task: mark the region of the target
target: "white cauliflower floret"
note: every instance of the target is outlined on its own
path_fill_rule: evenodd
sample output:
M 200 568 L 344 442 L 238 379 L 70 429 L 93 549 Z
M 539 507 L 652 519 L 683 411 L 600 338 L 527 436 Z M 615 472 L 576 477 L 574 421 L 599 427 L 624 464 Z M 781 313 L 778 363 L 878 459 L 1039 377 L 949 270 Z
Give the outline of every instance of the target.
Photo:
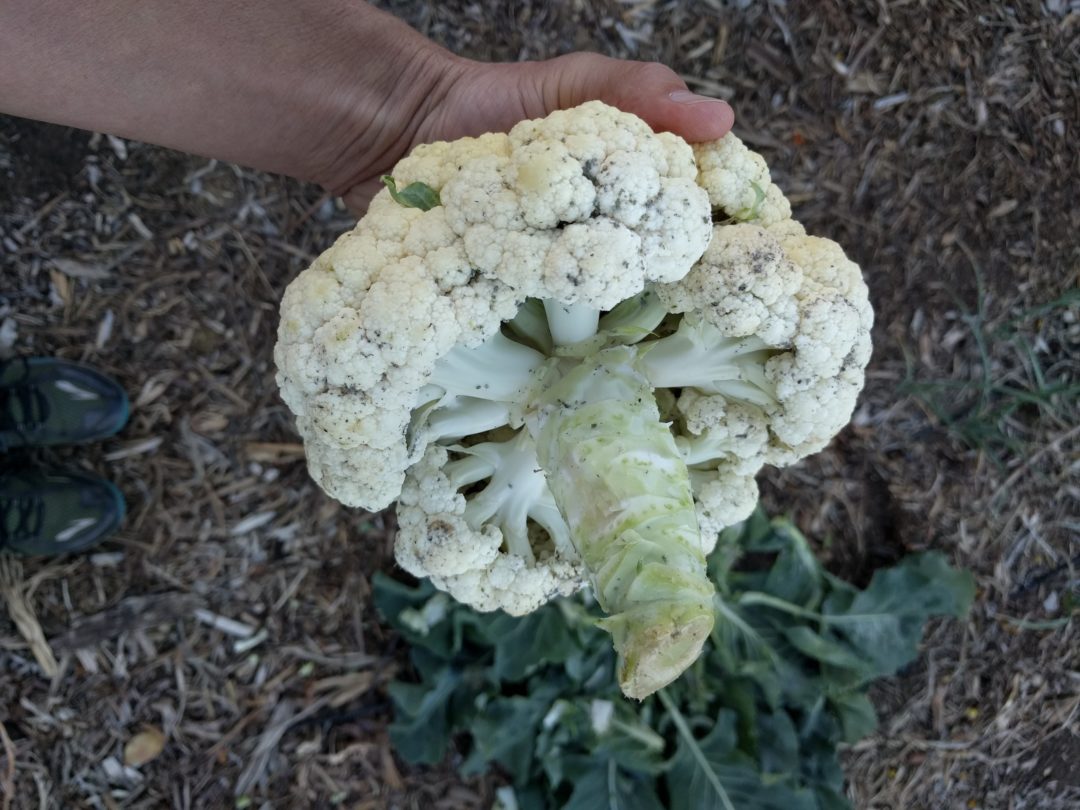
M 711 217 L 703 215 L 698 218 L 701 190 L 690 179 L 666 179 L 659 193 L 645 211 L 637 232 L 641 235 L 646 277 L 653 282 L 668 282 L 678 280 L 686 274 L 686 265 L 694 262 L 701 254 L 701 247 L 708 244 L 712 232 Z M 680 234 L 681 227 L 691 232 L 691 238 L 685 239 Z
M 502 610 L 514 616 L 527 615 L 557 596 L 570 596 L 582 587 L 584 580 L 580 566 L 555 557 L 541 559 L 531 565 L 519 556 L 500 555 L 489 567 L 450 577 L 431 577 L 432 584 L 446 591 L 460 601 L 482 611 Z
M 670 132 L 660 132 L 656 137 L 664 152 L 666 173 L 668 177 L 687 179 L 696 183 L 698 169 L 692 148 L 688 149 L 685 140 Z
M 499 280 L 480 278 L 452 289 L 448 296 L 453 306 L 455 319 L 460 330 L 458 344 L 466 347 L 475 346 L 492 336 L 502 323 L 514 317 L 523 302 L 520 293 Z
M 655 285 L 656 294 L 669 311 L 685 313 L 674 334 L 642 344 L 644 365 L 654 385 L 680 389 L 678 446 L 693 475 L 703 531 L 709 531 L 749 509 L 751 488 L 747 481 L 764 463 L 785 466 L 823 448 L 851 417 L 868 362 L 873 315 L 859 268 L 830 240 L 807 236 L 800 225 L 774 219 L 768 228 L 756 222 L 718 223 L 710 246 L 688 274 L 675 283 Z M 697 151 L 703 168 L 712 172 L 711 199 L 729 214 L 752 199 L 732 191 L 738 183 L 765 182 L 745 147 L 729 146 Z M 713 507 L 705 510 L 699 485 L 708 480 Z M 734 168 L 723 168 L 723 156 L 738 158 Z M 723 499 L 720 492 L 725 475 L 732 489 Z M 711 478 L 701 478 L 702 470 L 717 471 Z M 774 218 L 788 209 L 772 206 Z
M 511 144 L 507 134 L 501 133 L 486 133 L 474 138 L 464 138 L 449 142 L 443 141 L 419 145 L 394 167 L 393 174 L 401 187 L 405 187 L 415 182 L 422 182 L 437 190 L 441 190 L 466 162 L 489 157 L 506 157 L 510 154 Z
M 831 240 L 799 233 L 791 233 L 783 236 L 781 242 L 785 254 L 800 267 L 807 278 L 838 295 L 839 299 L 857 311 L 860 330 L 868 334 L 873 324 L 873 311 L 869 300 L 867 287 L 859 266 L 846 257 L 841 247 Z M 870 343 L 867 339 L 857 341 L 855 348 L 859 353 L 854 362 L 864 364 L 869 360 Z
M 415 576 L 450 576 L 488 567 L 498 556 L 503 537 L 494 525 L 481 526 L 478 530 L 470 527 L 464 517 L 467 501 L 441 470 L 449 455 L 443 447 L 431 446 L 421 461 L 413 466 L 399 497 L 398 530 L 395 546 L 396 559 L 404 569 Z
M 346 292 L 342 288 L 341 279 L 336 276 L 324 253 L 308 270 L 299 275 L 286 289 L 281 305 L 281 320 L 279 326 L 279 343 L 285 341 L 289 348 L 304 347 L 318 328 L 337 315 L 346 304 Z M 302 365 L 287 376 L 286 382 L 302 381 L 309 376 L 301 372 Z M 293 359 L 292 353 L 287 353 L 281 358 L 285 360 Z
M 340 444 L 320 440 L 316 431 L 306 426 L 304 419 L 298 418 L 297 427 L 306 438 L 305 444 L 308 472 L 316 483 L 346 506 L 360 507 L 374 499 L 394 499 L 399 494 L 405 478 L 404 471 L 409 462 L 405 446 L 397 443 L 385 448 L 363 447 L 344 447 Z
M 597 189 L 589 179 L 582 174 L 580 163 L 572 156 L 564 145 L 556 141 L 543 140 L 531 143 L 515 150 L 507 174 L 513 188 L 516 192 L 525 224 L 529 227 L 539 229 L 553 229 L 561 223 L 581 221 L 591 215 L 597 200 Z
M 693 152 L 684 142 L 656 136 L 641 120 L 595 101 L 575 109 L 517 125 L 508 135 L 510 150 L 463 163 L 461 170 L 437 188 L 447 209 L 447 223 L 463 237 L 467 256 L 479 269 L 530 296 L 607 308 L 640 291 L 647 280 L 669 280 L 680 277 L 708 244 L 711 230 L 706 193 L 687 177 L 687 164 L 693 164 Z
M 658 169 L 645 154 L 621 151 L 612 154 L 602 163 L 596 176 L 596 203 L 600 212 L 625 225 L 632 227 L 640 223 L 646 212 L 649 204 L 661 191 L 661 179 Z M 622 182 L 623 177 L 633 177 L 632 183 Z
M 481 610 L 501 609 L 516 615 L 529 612 L 558 594 L 569 594 L 585 585 L 584 573 L 565 524 L 537 462 L 533 445 L 522 436 L 503 443 L 490 442 L 456 449 L 453 462 L 447 448 L 431 444 L 421 460 L 410 468 L 399 498 L 398 515 L 399 530 L 394 549 L 398 564 L 417 577 L 426 576 L 456 598 Z M 544 527 L 554 545 L 541 549 L 535 548 L 529 534 L 529 519 Z M 484 488 L 467 499 L 459 490 L 486 480 Z
M 715 229 L 713 240 L 691 272 L 675 284 L 657 285 L 656 292 L 672 312 L 697 311 L 725 336 L 740 337 L 756 334 L 771 345 L 782 345 L 791 339 L 797 327 L 798 318 L 797 305 L 794 295 L 802 286 L 803 274 L 799 266 L 787 257 L 779 242 L 765 228 L 752 224 L 737 224 Z
M 676 436 L 676 442 L 687 465 L 692 468 L 714 468 L 723 465 L 741 474 L 754 476 L 765 462 L 765 454 L 769 441 L 768 418 L 760 407 L 729 399 L 722 395 L 706 395 L 693 388 L 686 388 L 676 403 L 684 431 Z
M 791 219 L 790 205 L 779 188 L 772 183 L 769 170 L 763 158 L 750 150 L 732 132 L 717 141 L 695 145 L 694 150 L 698 168 L 697 183 L 706 190 L 712 206 L 732 218 L 743 219 L 752 211 L 760 223 L 767 226 Z
M 323 391 L 307 400 L 304 431 L 315 440 L 331 446 L 363 450 L 367 448 L 384 449 L 401 444 L 398 437 L 403 429 L 396 409 L 387 406 L 387 400 L 395 401 L 400 392 L 378 385 L 366 390 L 343 388 Z
M 551 246 L 543 266 L 543 287 L 552 293 L 547 297 L 566 304 L 584 303 L 599 309 L 609 308 L 639 292 L 643 286 L 645 271 L 641 256 L 641 240 L 633 231 L 609 219 L 599 219 L 588 224 L 576 223 L 567 226 Z M 624 273 L 613 275 L 604 271 L 612 265 L 623 267 Z
M 694 488 L 697 516 L 701 530 L 704 554 L 711 553 L 715 547 L 720 530 L 745 520 L 753 513 L 759 498 L 758 485 L 753 475 L 744 475 L 723 467 L 710 471 L 691 470 L 691 478 Z

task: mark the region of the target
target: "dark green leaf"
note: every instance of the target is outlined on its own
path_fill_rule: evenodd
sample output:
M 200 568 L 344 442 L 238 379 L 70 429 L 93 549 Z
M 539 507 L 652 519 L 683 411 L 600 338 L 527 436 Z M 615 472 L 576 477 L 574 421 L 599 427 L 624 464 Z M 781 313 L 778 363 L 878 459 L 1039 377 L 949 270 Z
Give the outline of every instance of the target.
M 845 783 L 845 776 L 839 762 L 837 744 L 841 739 L 835 723 L 831 723 L 831 733 L 822 735 L 811 733 L 800 733 L 801 744 L 800 755 L 801 777 L 809 787 L 815 791 L 821 808 L 839 808 L 850 810 L 850 806 L 843 798 L 838 806 L 830 797 L 842 797 Z
M 414 182 L 399 191 L 393 176 L 385 175 L 380 179 L 388 189 L 393 200 L 404 207 L 416 208 L 427 211 L 442 204 L 438 192 L 422 182 Z
M 678 748 L 666 778 L 670 799 L 670 810 L 818 810 L 811 791 L 796 787 L 793 773 L 780 781 L 765 777 L 751 757 L 736 748 L 735 717 L 732 712 L 721 711 L 714 727 L 703 739 L 693 739 L 680 732 Z
M 472 749 L 462 768 L 463 774 L 470 775 L 484 772 L 489 762 L 497 762 L 506 768 L 515 784 L 525 785 L 530 783 L 534 766 L 533 753 L 540 722 L 549 709 L 556 696 L 555 690 L 549 688 L 535 692 L 529 696 L 497 697 L 486 704 L 474 718 L 469 729 L 472 739 Z
M 758 760 L 763 773 L 790 777 L 799 773 L 801 765 L 799 740 L 795 725 L 788 713 L 784 711 L 758 715 L 757 738 L 759 742 Z
M 757 681 L 751 677 L 740 677 L 736 678 L 725 678 L 719 685 L 719 695 L 721 705 L 734 712 L 737 718 L 737 736 L 744 741 L 743 748 L 752 754 L 758 752 L 758 727 L 759 711 L 765 707 L 760 706 L 761 694 Z
M 838 718 L 840 724 L 843 741 L 850 743 L 854 743 L 872 733 L 877 725 L 877 716 L 873 705 L 868 696 L 862 691 L 852 691 L 830 697 L 830 703 Z
M 759 662 L 772 665 L 777 657 L 776 651 L 771 647 L 767 638 L 748 618 L 738 605 L 728 602 L 718 596 L 714 599 L 715 621 L 711 639 L 726 670 L 734 673 L 739 671 L 746 663 Z
M 594 753 L 600 756 L 608 756 L 621 767 L 629 771 L 641 773 L 656 774 L 661 772 L 665 766 L 664 757 L 665 739 L 640 718 L 636 710 L 624 701 L 620 701 L 614 704 L 615 715 L 607 732 L 600 736 L 594 747 Z
M 549 801 L 546 793 L 539 785 L 534 785 L 526 787 L 515 788 L 515 795 L 518 805 L 519 810 L 554 810 L 555 805 Z
M 440 762 L 445 755 L 450 736 L 453 732 L 448 714 L 449 701 L 460 680 L 459 674 L 446 666 L 433 683 L 411 684 L 395 682 L 390 685 L 389 691 L 397 709 L 395 722 L 389 728 L 390 738 L 397 752 L 407 761 L 414 764 L 434 764 Z
M 783 633 L 786 640 L 797 650 L 808 657 L 839 669 L 848 670 L 860 678 L 868 679 L 876 673 L 866 660 L 855 653 L 851 648 L 841 641 L 818 633 L 805 624 L 784 628 Z
M 852 597 L 846 592 L 826 600 L 823 610 L 830 624 L 850 642 L 856 652 L 868 662 L 870 672 L 876 676 L 890 675 L 915 658 L 926 619 L 933 615 L 964 615 L 975 595 L 971 574 L 951 568 L 940 553 L 930 552 L 909 557 L 893 568 L 876 571 L 866 590 Z
M 547 778 L 553 786 L 567 780 L 572 781 L 578 771 L 574 758 L 582 751 L 588 751 L 592 734 L 592 726 L 586 701 L 578 696 L 573 696 L 569 699 L 558 699 L 542 722 L 536 745 L 535 754 Z M 590 765 L 593 759 L 589 756 Z
M 822 593 L 822 581 L 821 568 L 803 535 L 790 524 L 777 522 L 774 525 L 774 533 L 785 541 L 785 546 L 777 557 L 765 580 L 763 591 L 804 608 L 817 609 Z
M 639 704 L 623 701 L 615 681 L 613 652 L 605 635 L 594 626 L 595 606 L 578 600 L 559 601 L 520 619 L 500 613 L 479 614 L 437 595 L 427 582 L 412 588 L 377 575 L 374 598 L 380 611 L 413 646 L 412 661 L 422 684 L 394 684 L 390 690 L 398 711 L 391 738 L 407 761 L 434 762 L 443 757 L 454 734 L 469 738 L 465 771 L 481 771 L 496 761 L 518 784 L 522 810 L 547 810 L 554 807 L 657 810 L 659 784 L 671 810 L 849 810 L 836 745 L 857 740 L 872 730 L 876 718 L 863 686 L 874 677 L 891 671 L 914 656 L 926 617 L 936 613 L 961 614 L 972 598 L 971 578 L 950 569 L 939 555 L 919 555 L 875 576 L 863 592 L 822 570 L 805 539 L 785 520 L 768 521 L 760 511 L 738 528 L 725 531 L 708 570 L 718 578 L 717 622 L 704 657 L 655 698 Z M 598 701 L 615 712 L 605 724 L 590 710 Z M 732 562 L 750 552 L 756 556 L 746 564 L 732 567 Z
M 588 771 L 576 781 L 571 795 L 563 810 L 664 810 L 650 779 L 632 775 L 619 768 L 614 761 L 600 760 L 595 767 Z
M 406 617 L 419 611 L 432 599 L 437 597 L 438 591 L 426 580 L 421 581 L 415 588 L 396 581 L 379 571 L 373 578 L 374 602 L 379 613 L 389 623 L 416 649 L 425 649 L 447 662 L 455 654 L 452 622 L 445 620 L 423 632 L 418 632 L 414 623 L 409 621 Z M 460 612 L 455 602 L 450 608 L 455 616 Z
M 779 551 L 787 544 L 788 540 L 776 530 L 782 527 L 792 525 L 787 521 L 779 518 L 771 519 L 759 507 L 741 526 L 741 535 L 737 543 L 745 553 L 759 553 L 771 551 Z
M 392 578 L 381 572 L 377 572 L 372 579 L 374 602 L 377 609 L 384 619 L 398 629 L 399 615 L 406 609 L 419 607 L 437 592 L 427 580 L 421 581 L 417 587 L 411 587 Z
M 816 787 L 815 792 L 819 810 L 852 810 L 852 806 L 843 793 L 841 788 L 834 788 Z
M 500 680 L 519 681 L 534 669 L 544 664 L 563 663 L 579 649 L 575 636 L 558 610 L 553 607 L 545 607 L 517 620 L 507 617 L 511 622 L 506 632 L 499 637 L 496 648 L 493 669 L 494 676 Z

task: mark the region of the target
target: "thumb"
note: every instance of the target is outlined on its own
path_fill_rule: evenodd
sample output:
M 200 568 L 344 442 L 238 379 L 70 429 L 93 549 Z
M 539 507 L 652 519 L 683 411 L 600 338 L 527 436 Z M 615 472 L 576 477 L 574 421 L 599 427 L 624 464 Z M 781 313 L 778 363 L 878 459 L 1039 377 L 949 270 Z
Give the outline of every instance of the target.
M 694 94 L 674 71 L 659 63 L 625 61 L 588 53 L 576 53 L 532 64 L 519 79 L 536 84 L 535 88 L 522 87 L 523 96 L 535 100 L 526 107 L 543 106 L 542 110 L 528 109 L 529 117 L 539 117 L 557 109 L 573 107 L 590 100 L 599 100 L 640 117 L 655 130 L 672 132 L 691 142 L 701 142 L 719 139 L 731 129 L 734 119 L 732 108 L 724 101 Z

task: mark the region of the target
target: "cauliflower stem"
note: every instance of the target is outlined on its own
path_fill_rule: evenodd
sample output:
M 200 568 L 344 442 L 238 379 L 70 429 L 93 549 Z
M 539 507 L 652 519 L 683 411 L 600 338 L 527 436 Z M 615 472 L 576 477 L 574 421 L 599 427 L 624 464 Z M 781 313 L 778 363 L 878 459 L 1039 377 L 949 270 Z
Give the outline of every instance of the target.
M 571 536 L 587 571 L 598 601 L 608 616 L 600 625 L 611 634 L 619 657 L 619 683 L 626 696 L 641 699 L 674 680 L 698 655 L 712 628 L 714 588 L 705 573 L 705 562 L 688 472 L 668 427 L 662 423 L 649 381 L 634 367 L 636 353 L 628 347 L 605 349 L 576 366 L 544 394 L 536 421 L 538 458 L 570 527 Z
M 620 658 L 620 684 L 628 697 L 643 698 L 674 679 L 696 658 L 713 625 L 713 587 L 705 575 L 705 561 L 689 473 L 671 430 L 661 421 L 651 382 L 638 366 L 651 353 L 630 345 L 602 346 L 606 342 L 639 338 L 649 333 L 634 327 L 633 312 L 652 322 L 657 312 L 646 300 L 613 314 L 600 332 L 600 311 L 583 307 L 545 306 L 543 319 L 534 312 L 507 330 L 540 345 L 554 341 L 547 357 L 500 332 L 476 348 L 456 347 L 436 365 L 427 391 L 441 393 L 441 403 L 425 415 L 425 430 L 449 436 L 448 424 L 462 429 L 461 436 L 476 435 L 484 425 L 515 428 L 511 439 L 447 447 L 456 458 L 443 466 L 443 473 L 456 492 L 485 481 L 469 498 L 462 517 L 474 532 L 490 524 L 500 529 L 507 552 L 535 564 L 527 524 L 529 518 L 546 530 L 557 552 L 580 557 L 597 599 L 609 617 L 600 625 L 610 633 Z M 599 343 L 602 347 L 582 358 L 561 356 L 561 350 Z

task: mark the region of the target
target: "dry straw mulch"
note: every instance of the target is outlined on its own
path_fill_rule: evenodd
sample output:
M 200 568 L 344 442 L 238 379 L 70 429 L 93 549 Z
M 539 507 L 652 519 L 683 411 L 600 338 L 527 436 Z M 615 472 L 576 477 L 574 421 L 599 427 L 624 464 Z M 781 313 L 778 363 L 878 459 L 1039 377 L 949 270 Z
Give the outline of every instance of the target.
M 827 452 L 795 469 L 763 477 L 766 502 L 796 519 L 836 570 L 858 579 L 909 550 L 940 547 L 979 576 L 980 600 L 968 622 L 935 625 L 920 663 L 876 691 L 882 730 L 846 754 L 852 797 L 859 808 L 1063 808 L 1079 806 L 1080 639 L 1076 632 L 1080 497 L 1078 394 L 1080 231 L 1080 8 L 1063 1 L 1002 6 L 992 3 L 599 2 L 487 4 L 388 2 L 387 7 L 459 53 L 486 59 L 536 59 L 580 48 L 670 64 L 695 88 L 733 101 L 739 134 L 764 154 L 809 230 L 838 239 L 866 271 L 878 315 L 870 380 L 854 422 Z M 248 807 L 470 808 L 489 804 L 487 784 L 459 782 L 450 768 L 413 771 L 395 760 L 384 732 L 391 713 L 383 686 L 405 662 L 400 643 L 379 624 L 370 603 L 370 574 L 391 568 L 392 518 L 342 510 L 308 482 L 288 413 L 275 395 L 271 351 L 283 286 L 351 220 L 317 189 L 139 144 L 0 118 L 0 350 L 61 356 L 95 364 L 123 382 L 135 403 L 131 423 L 119 437 L 95 448 L 34 454 L 34 463 L 92 469 L 117 481 L 129 499 L 130 519 L 116 539 L 88 557 L 3 564 L 0 628 L 0 786 L 11 807 Z

